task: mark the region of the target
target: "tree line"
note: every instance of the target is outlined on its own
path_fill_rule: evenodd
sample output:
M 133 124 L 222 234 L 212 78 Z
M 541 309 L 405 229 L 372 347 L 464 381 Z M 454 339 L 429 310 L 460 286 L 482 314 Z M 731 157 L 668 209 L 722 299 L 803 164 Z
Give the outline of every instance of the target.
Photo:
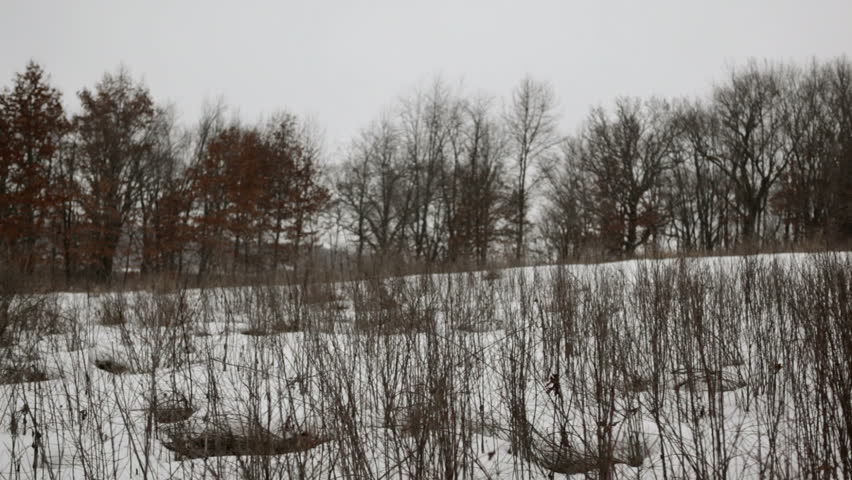
M 582 129 L 563 144 L 563 160 L 552 174 L 544 223 L 546 242 L 564 256 L 593 243 L 612 251 L 630 254 L 645 246 L 690 250 L 711 251 L 744 243 L 760 246 L 771 242 L 844 241 L 852 236 L 852 71 L 845 58 L 821 64 L 815 62 L 804 68 L 753 62 L 732 71 L 726 81 L 714 87 L 708 98 L 671 101 L 663 99 L 618 99 L 611 110 L 593 109 Z
M 20 273 L 46 272 L 69 279 L 84 278 L 106 281 L 118 270 L 139 270 L 143 273 L 204 273 L 278 267 L 297 255 L 307 239 L 315 235 L 315 219 L 329 201 L 330 191 L 321 184 L 318 137 L 309 125 L 288 112 L 276 114 L 262 126 L 247 126 L 226 118 L 222 103 L 208 107 L 194 127 L 179 127 L 173 107 L 156 104 L 147 88 L 123 69 L 105 75 L 93 88 L 79 90 L 80 112 L 69 116 L 63 109 L 60 92 L 49 84 L 43 69 L 32 61 L 0 96 L 0 244 L 4 263 Z
M 0 253 L 4 265 L 22 273 L 44 272 L 69 280 L 82 277 L 105 281 L 121 270 L 203 275 L 277 270 L 293 263 L 319 243 L 348 250 L 357 262 L 375 258 L 447 263 L 535 258 L 566 260 L 594 251 L 617 257 L 648 251 L 708 251 L 779 242 L 848 241 L 852 236 L 852 67 L 846 58 L 800 65 L 752 61 L 731 70 L 701 98 L 618 98 L 609 106 L 594 107 L 574 134 L 560 133 L 555 90 L 549 83 L 526 77 L 506 99 L 470 93 L 439 80 L 404 97 L 364 129 L 334 162 L 323 162 L 322 139 L 314 125 L 284 111 L 254 126 L 229 118 L 222 102 L 207 107 L 193 126 L 179 125 L 174 107 L 155 102 L 147 87 L 123 69 L 105 74 L 95 86 L 78 91 L 80 110 L 70 115 L 42 67 L 32 62 L 0 94 Z M 328 240 L 343 237 L 343 245 Z
M 759 247 L 780 242 L 844 242 L 852 238 L 852 68 L 845 58 L 799 66 L 753 61 L 734 69 L 704 97 L 691 99 L 617 98 L 611 106 L 594 107 L 574 134 L 559 134 L 555 91 L 549 83 L 527 78 L 519 83 L 507 101 L 461 94 L 440 81 L 406 99 L 361 132 L 343 163 L 335 197 L 358 255 L 397 255 L 429 261 L 487 260 L 496 257 L 521 260 L 530 255 L 549 260 L 569 260 L 593 251 L 614 258 L 650 251 L 713 251 L 745 245 Z

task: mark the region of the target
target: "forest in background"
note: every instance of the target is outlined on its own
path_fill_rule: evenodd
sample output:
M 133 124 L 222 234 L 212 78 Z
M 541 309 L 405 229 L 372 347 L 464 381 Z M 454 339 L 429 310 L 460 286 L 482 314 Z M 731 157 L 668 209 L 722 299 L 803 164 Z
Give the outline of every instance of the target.
M 527 76 L 506 98 L 467 92 L 439 79 L 397 101 L 332 158 L 324 150 L 319 127 L 284 110 L 253 126 L 232 118 L 223 102 L 210 105 L 192 125 L 182 125 L 174 108 L 157 102 L 146 86 L 123 67 L 78 92 L 80 111 L 67 112 L 45 69 L 32 61 L 0 94 L 0 266 L 14 275 L 48 276 L 57 282 L 108 281 L 128 272 L 185 276 L 240 275 L 290 270 L 310 254 L 341 255 L 353 269 L 376 260 L 438 265 L 470 264 L 482 267 L 496 262 L 567 261 L 593 252 L 610 259 L 654 252 L 717 252 L 748 245 L 758 249 L 807 242 L 844 246 L 852 237 L 852 66 L 846 58 L 797 65 L 755 60 L 733 68 L 701 98 L 620 98 L 591 110 L 574 132 L 560 132 L 555 86 Z

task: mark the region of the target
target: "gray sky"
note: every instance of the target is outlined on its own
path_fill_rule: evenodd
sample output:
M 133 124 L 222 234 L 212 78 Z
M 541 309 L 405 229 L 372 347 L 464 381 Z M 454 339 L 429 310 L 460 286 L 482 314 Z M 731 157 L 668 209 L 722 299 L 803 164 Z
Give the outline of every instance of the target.
M 43 65 L 64 94 L 67 107 L 77 109 L 75 91 L 94 84 L 104 72 L 124 63 L 137 78 L 142 76 L 157 100 L 176 103 L 183 123 L 195 122 L 204 100 L 222 96 L 249 123 L 282 108 L 314 117 L 325 130 L 330 149 L 344 144 L 396 99 L 437 75 L 455 83 L 461 79 L 469 91 L 505 97 L 525 74 L 552 82 L 558 95 L 565 130 L 574 131 L 592 105 L 609 102 L 618 95 L 651 95 L 680 96 L 706 93 L 729 65 L 743 63 L 748 57 L 804 62 L 813 56 L 825 58 L 851 53 L 852 45 L 852 0 L 733 0 L 551 1 L 375 1 L 317 0 L 305 1 L 55 0 L 3 0 L 0 6 L 0 84 L 6 87 L 31 57 Z

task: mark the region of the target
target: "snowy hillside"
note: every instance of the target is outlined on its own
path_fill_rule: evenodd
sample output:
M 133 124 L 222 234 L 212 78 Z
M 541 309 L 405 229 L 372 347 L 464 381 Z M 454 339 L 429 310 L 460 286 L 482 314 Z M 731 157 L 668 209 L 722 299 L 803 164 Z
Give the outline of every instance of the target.
M 852 476 L 852 308 L 852 257 L 844 254 L 798 254 L 655 261 L 516 269 L 498 272 L 409 277 L 300 288 L 277 286 L 98 295 L 6 296 L 0 343 L 0 478 L 353 478 L 547 479 L 596 472 L 597 478 L 842 478 Z

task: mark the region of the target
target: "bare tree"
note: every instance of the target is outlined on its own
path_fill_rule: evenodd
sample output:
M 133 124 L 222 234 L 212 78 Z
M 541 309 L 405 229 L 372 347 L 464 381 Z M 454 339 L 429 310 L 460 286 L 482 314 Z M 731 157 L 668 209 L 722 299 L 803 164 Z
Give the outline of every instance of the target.
M 158 109 L 156 117 L 152 125 L 152 146 L 144 161 L 144 178 L 140 184 L 139 207 L 139 232 L 141 239 L 141 273 L 168 269 L 178 271 L 180 266 L 177 260 L 187 241 L 186 215 L 191 207 L 187 178 L 184 171 L 186 166 L 183 162 L 184 153 L 188 144 L 187 134 L 176 126 L 176 114 L 173 108 Z
M 829 115 L 833 120 L 833 137 L 831 157 L 832 170 L 830 187 L 831 197 L 828 217 L 830 218 L 828 227 L 831 234 L 847 241 L 852 237 L 852 65 L 847 58 L 842 58 L 825 65 L 824 72 L 829 93 L 827 100 Z
M 364 247 L 368 247 L 376 254 L 397 254 L 403 252 L 405 228 L 409 223 L 413 193 L 406 185 L 407 178 L 404 164 L 401 158 L 401 140 L 396 126 L 385 117 L 363 132 L 352 148 L 349 157 L 344 164 L 337 188 L 338 196 L 349 212 L 349 231 L 357 237 L 359 258 L 363 255 Z
M 787 168 L 779 177 L 778 186 L 771 195 L 773 207 L 782 217 L 785 229 L 784 233 L 785 239 L 798 241 L 804 238 L 813 236 L 824 229 L 829 206 L 831 170 L 834 131 L 827 102 L 829 91 L 826 84 L 826 78 L 820 70 L 818 64 L 814 61 L 807 72 L 791 69 L 786 71 L 789 88 L 782 99 L 783 117 L 782 134 L 787 145 L 785 149 L 788 160 Z
M 613 251 L 631 254 L 660 230 L 664 223 L 661 195 L 668 171 L 674 166 L 676 159 L 674 153 L 676 133 L 671 117 L 671 106 L 665 101 L 654 99 L 644 103 L 638 100 L 621 98 L 616 101 L 614 114 L 611 118 L 601 107 L 592 111 L 580 143 L 569 153 L 576 155 L 582 169 L 590 175 L 600 235 L 605 245 Z
M 412 209 L 411 224 L 407 226 L 409 230 L 413 253 L 416 258 L 437 259 L 441 242 L 443 222 L 439 219 L 443 213 L 438 205 L 440 198 L 440 182 L 446 167 L 450 137 L 454 122 L 457 118 L 454 114 L 456 101 L 448 85 L 440 79 L 436 79 L 427 92 L 417 91 L 412 98 L 403 101 L 400 119 L 400 132 L 403 142 L 405 167 L 409 176 L 412 193 Z
M 705 105 L 699 102 L 680 104 L 677 109 L 676 118 L 679 133 L 677 150 L 680 160 L 671 173 L 671 184 L 666 196 L 670 234 L 676 241 L 679 248 L 687 250 L 698 248 L 707 251 L 726 245 L 729 240 L 730 220 L 730 206 L 734 201 L 729 180 L 723 172 L 707 158 L 709 152 L 718 150 L 720 124 Z
M 480 97 L 470 101 L 460 102 L 455 114 L 457 119 L 450 141 L 452 165 L 448 167 L 444 183 L 447 230 L 447 257 L 451 262 L 469 255 L 481 264 L 485 263 L 489 250 L 497 237 L 501 201 L 504 195 L 504 161 L 508 150 L 504 130 L 492 114 L 492 100 L 487 97 Z
M 539 227 L 545 243 L 553 260 L 563 261 L 580 256 L 583 252 L 592 248 L 593 242 L 597 235 L 594 207 L 593 190 L 590 184 L 590 176 L 582 170 L 579 160 L 582 147 L 578 139 L 570 138 L 563 141 L 561 161 L 547 165 L 543 173 L 546 180 L 545 191 L 545 200 Z
M 514 90 L 509 108 L 505 117 L 507 132 L 510 139 L 516 164 L 516 175 L 510 199 L 513 211 L 509 219 L 513 229 L 515 257 L 519 260 L 525 255 L 526 232 L 528 224 L 527 216 L 531 205 L 530 199 L 532 174 L 538 160 L 557 144 L 556 119 L 554 112 L 556 100 L 551 85 L 526 77 Z
M 225 209 L 225 197 L 222 189 L 199 188 L 199 182 L 205 183 L 212 179 L 208 167 L 204 162 L 208 157 L 211 143 L 226 128 L 225 117 L 226 108 L 224 102 L 220 99 L 215 103 L 209 103 L 204 106 L 200 119 L 191 133 L 191 156 L 188 174 L 191 182 L 191 198 L 193 205 L 192 209 L 195 217 L 208 218 Z M 207 273 L 212 266 L 216 239 L 222 236 L 222 225 L 213 224 L 205 225 L 194 221 L 192 226 L 193 232 L 193 238 L 196 248 L 198 266 L 197 271 L 199 277 Z M 201 231 L 206 227 L 207 231 Z
M 785 92 L 783 69 L 771 65 L 761 66 L 752 61 L 745 68 L 733 71 L 729 82 L 718 87 L 714 91 L 711 111 L 719 122 L 719 140 L 716 151 L 706 152 L 707 159 L 718 167 L 733 184 L 735 200 L 732 205 L 739 217 L 741 238 L 745 241 L 758 240 L 763 233 L 762 228 L 771 190 L 789 162 L 790 157 L 782 134 L 784 122 L 783 100 Z
M 347 233 L 353 236 L 356 243 L 356 256 L 359 267 L 361 265 L 368 242 L 368 230 L 367 217 L 368 197 L 370 193 L 370 167 L 368 162 L 369 156 L 362 150 L 363 146 L 356 143 L 348 157 L 336 171 L 335 188 L 337 200 L 342 211 L 340 216 L 341 226 Z

